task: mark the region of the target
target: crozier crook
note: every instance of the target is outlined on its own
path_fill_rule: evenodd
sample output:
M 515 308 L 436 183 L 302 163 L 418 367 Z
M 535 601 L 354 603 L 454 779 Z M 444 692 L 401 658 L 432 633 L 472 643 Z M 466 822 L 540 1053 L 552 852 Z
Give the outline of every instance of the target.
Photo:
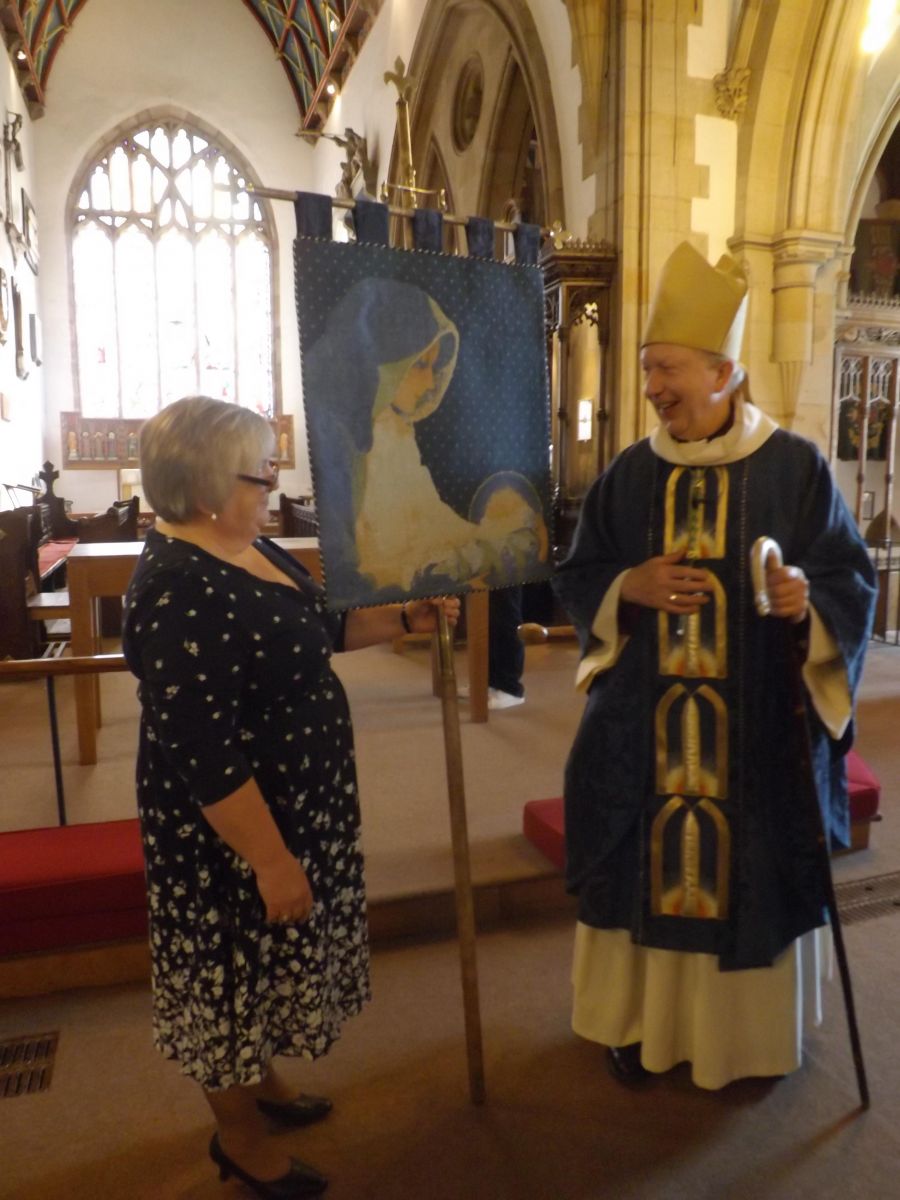
M 754 600 L 757 612 L 761 617 L 770 616 L 771 605 L 766 584 L 766 575 L 770 560 L 774 558 L 773 569 L 779 569 L 783 564 L 783 556 L 779 544 L 772 537 L 762 536 L 756 539 L 751 549 L 750 560 L 751 578 Z
M 790 670 L 794 713 L 799 725 L 800 734 L 798 748 L 800 758 L 801 800 L 807 802 L 816 833 L 816 854 L 832 935 L 843 995 L 852 1055 L 862 1110 L 870 1108 L 870 1097 L 855 1007 L 852 984 L 832 875 L 827 835 L 824 826 L 815 783 L 807 718 L 807 695 L 802 672 L 802 660 L 789 626 L 785 624 L 787 659 Z M 753 543 L 750 553 L 751 584 L 757 613 L 762 617 L 771 615 L 771 605 L 766 584 L 767 569 L 776 570 L 783 566 L 783 555 L 779 543 L 769 536 L 760 536 Z

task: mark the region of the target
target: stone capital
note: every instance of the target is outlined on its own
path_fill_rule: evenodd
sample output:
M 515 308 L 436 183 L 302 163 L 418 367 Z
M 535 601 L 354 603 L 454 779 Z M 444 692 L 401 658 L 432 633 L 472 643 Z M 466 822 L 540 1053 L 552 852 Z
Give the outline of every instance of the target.
M 742 115 L 746 108 L 749 96 L 750 67 L 732 67 L 715 76 L 713 80 L 716 94 L 716 106 L 720 115 L 728 119 L 736 119 Z
M 840 233 L 831 234 L 819 231 L 801 230 L 788 230 L 770 242 L 776 266 L 782 263 L 808 263 L 818 267 L 836 257 L 842 249 L 844 238 Z
M 840 258 L 844 238 L 839 236 L 805 231 L 789 231 L 772 241 L 773 269 L 773 292 L 777 293 L 786 289 L 815 289 L 820 271 L 826 265 Z

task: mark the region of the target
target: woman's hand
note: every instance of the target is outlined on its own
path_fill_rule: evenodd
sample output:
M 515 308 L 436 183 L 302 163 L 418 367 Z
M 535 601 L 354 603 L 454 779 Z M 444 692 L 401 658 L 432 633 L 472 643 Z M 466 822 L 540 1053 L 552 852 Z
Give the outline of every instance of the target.
M 377 643 L 395 640 L 407 632 L 422 633 L 432 633 L 438 628 L 438 613 L 443 609 L 451 626 L 457 624 L 461 604 L 457 597 L 440 597 L 426 600 L 411 600 L 402 605 L 395 604 L 351 611 L 347 616 L 344 645 L 346 650 L 357 650 Z M 408 623 L 408 630 L 403 623 L 404 614 Z
M 766 587 L 770 604 L 770 615 L 787 619 L 797 625 L 807 617 L 809 609 L 809 582 L 802 569 L 795 566 L 782 566 L 776 569 L 766 572 Z
M 296 858 L 287 851 L 270 864 L 258 867 L 255 872 L 258 890 L 266 909 L 266 920 L 273 923 L 306 922 L 313 907 L 313 898 L 307 875 Z
M 259 893 L 265 907 L 267 921 L 306 921 L 313 906 L 312 893 L 304 870 L 288 849 L 255 780 L 250 777 L 227 797 L 203 808 L 204 816 L 215 833 L 253 868 Z
M 624 601 L 680 615 L 690 615 L 699 611 L 701 606 L 708 602 L 713 585 L 709 572 L 684 563 L 684 549 L 651 558 L 625 573 L 619 597 Z
M 458 596 L 451 596 L 424 600 L 407 601 L 402 607 L 412 632 L 419 633 L 431 633 L 437 629 L 439 622 L 439 612 L 444 612 L 451 627 L 457 624 L 460 613 L 460 600 Z

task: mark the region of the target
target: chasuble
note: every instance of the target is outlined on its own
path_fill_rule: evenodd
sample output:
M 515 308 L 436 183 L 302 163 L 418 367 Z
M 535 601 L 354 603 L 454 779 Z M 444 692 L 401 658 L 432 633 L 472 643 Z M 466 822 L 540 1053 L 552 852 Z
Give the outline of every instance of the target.
M 699 443 L 677 443 L 662 430 L 622 452 L 588 492 L 570 554 L 558 573 L 556 587 L 576 626 L 583 651 L 579 679 L 589 694 L 566 770 L 567 885 L 578 898 L 580 922 L 597 929 L 626 929 L 637 945 L 716 955 L 722 970 L 767 966 L 794 938 L 824 923 L 824 896 L 816 861 L 814 812 L 801 795 L 800 747 L 803 731 L 791 711 L 790 635 L 805 658 L 806 714 L 819 801 L 828 836 L 838 845 L 848 844 L 849 823 L 844 756 L 852 741 L 852 703 L 868 638 L 875 592 L 871 562 L 825 461 L 812 444 L 778 428 L 754 406 L 738 402 L 734 427 L 726 436 Z M 699 613 L 682 617 L 617 601 L 623 573 L 651 557 L 682 549 L 687 562 L 710 572 L 715 589 Z M 755 538 L 766 535 L 780 543 L 785 563 L 802 567 L 810 583 L 811 621 L 786 633 L 785 622 L 756 615 L 748 559 Z

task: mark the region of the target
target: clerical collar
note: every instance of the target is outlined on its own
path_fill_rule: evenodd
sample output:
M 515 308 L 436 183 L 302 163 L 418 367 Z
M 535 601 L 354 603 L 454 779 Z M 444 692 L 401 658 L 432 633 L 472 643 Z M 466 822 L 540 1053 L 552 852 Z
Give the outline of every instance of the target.
M 651 434 L 649 440 L 651 449 L 663 460 L 673 464 L 689 466 L 720 465 L 741 460 L 761 447 L 777 428 L 776 423 L 755 405 L 736 396 L 731 421 L 712 437 L 694 442 L 678 442 L 660 425 Z
M 696 440 L 708 443 L 727 434 L 734 425 L 735 411 L 735 404 L 733 400 L 729 407 L 729 413 L 724 423 L 718 430 L 704 438 Z M 689 439 L 682 439 L 674 437 L 671 439 L 680 445 L 689 444 Z

